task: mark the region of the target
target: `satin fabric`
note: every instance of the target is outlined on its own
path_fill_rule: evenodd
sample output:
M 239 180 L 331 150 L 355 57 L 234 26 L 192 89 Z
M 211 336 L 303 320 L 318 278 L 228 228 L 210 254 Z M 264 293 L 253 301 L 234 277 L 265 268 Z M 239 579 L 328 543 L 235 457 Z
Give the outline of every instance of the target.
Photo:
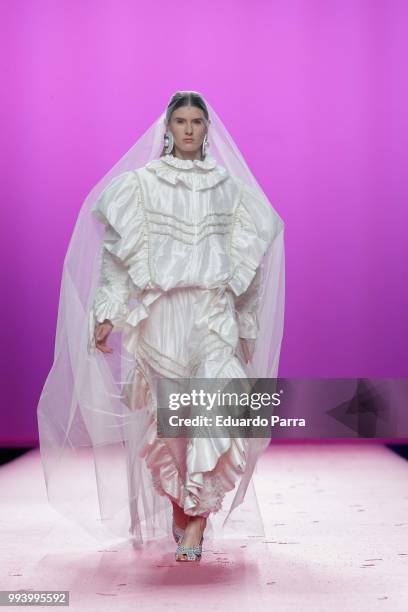
M 188 345 L 188 368 L 213 361 L 219 370 L 223 366 L 216 353 L 200 352 L 200 343 L 207 336 L 223 346 L 230 365 L 232 351 L 251 378 L 277 377 L 284 322 L 285 273 L 284 244 L 284 222 L 254 176 L 230 134 L 210 102 L 205 100 L 211 122 L 209 133 L 209 150 L 204 159 L 191 161 L 161 155 L 167 124 L 167 111 L 162 112 L 89 192 L 79 211 L 63 263 L 53 362 L 39 400 L 37 409 L 41 456 L 48 500 L 53 508 L 103 542 L 111 535 L 128 538 L 130 530 L 135 547 L 147 540 L 172 536 L 172 507 L 167 495 L 160 495 L 152 484 L 152 472 L 140 454 L 146 447 L 153 418 L 151 389 L 163 366 L 174 368 L 175 355 Z M 235 481 L 235 487 L 224 496 L 221 509 L 208 517 L 206 537 L 263 537 L 264 531 L 252 477 L 258 458 L 270 442 L 270 438 L 248 438 L 244 472 Z M 181 292 L 194 309 L 195 325 L 188 317 L 177 342 L 166 337 L 170 354 L 152 361 L 152 352 L 141 355 L 141 330 L 150 325 L 152 311 L 158 308 L 164 321 L 170 320 L 174 302 L 166 300 L 174 292 Z M 113 332 L 107 341 L 114 351 L 105 353 L 95 349 L 93 334 L 96 323 L 106 318 L 114 322 Z M 226 221 L 227 235 L 211 234 L 209 221 Z M 241 343 L 234 345 L 238 335 L 245 338 L 250 347 L 250 361 L 244 364 Z M 203 289 L 194 305 L 189 292 L 194 288 Z M 256 269 L 262 245 L 270 245 Z M 179 448 L 177 467 L 188 450 Z M 200 212 L 206 202 L 208 207 L 204 214 L 215 213 L 205 219 Z M 233 224 L 226 212 L 236 212 Z M 225 452 L 219 459 L 215 468 L 218 472 Z M 181 384 L 175 373 L 172 384 Z M 204 502 L 203 494 L 193 501 Z M 222 217 L 216 215 L 222 205 Z
M 111 282 L 111 297 L 105 285 L 99 293 L 91 313 L 89 351 L 94 350 L 93 329 L 95 322 L 110 318 L 117 328 L 137 327 L 139 321 L 147 316 L 150 304 L 164 292 L 176 287 L 198 286 L 232 291 L 235 297 L 241 296 L 236 308 L 238 324 L 242 321 L 242 329 L 229 329 L 225 339 L 235 346 L 238 337 L 255 338 L 257 330 L 256 319 L 256 286 L 256 272 L 263 256 L 275 235 L 276 217 L 272 207 L 231 176 L 209 156 L 207 161 L 180 160 L 170 155 L 150 162 L 143 168 L 123 173 L 114 179 L 101 195 L 93 210 L 94 216 L 106 225 L 104 246 L 126 269 L 130 278 L 118 271 L 118 283 Z M 134 351 L 133 340 L 127 332 L 124 338 L 130 353 Z M 137 308 L 127 308 L 127 301 L 131 295 L 138 299 Z M 130 283 L 129 294 L 124 295 L 129 279 Z
M 224 342 L 216 333 L 209 331 L 208 321 L 219 306 L 216 290 L 198 288 L 179 288 L 168 291 L 152 306 L 149 317 L 141 323 L 137 353 L 138 365 L 151 382 L 155 370 L 165 377 L 179 376 L 185 378 L 192 376 L 199 378 L 240 378 L 246 376 L 245 371 L 235 354 L 232 346 Z M 156 415 L 153 406 L 157 406 L 157 399 L 148 408 L 152 416 L 141 453 L 152 473 L 154 485 L 159 494 L 168 496 L 182 507 L 186 514 L 207 516 L 220 510 L 225 494 L 232 489 L 245 468 L 247 439 L 223 437 L 201 438 L 157 438 Z M 134 393 L 131 377 L 128 394 Z M 129 402 L 130 409 L 134 409 L 134 404 Z M 224 318 L 230 318 L 228 311 Z
M 207 516 L 220 510 L 225 494 L 236 486 L 247 465 L 247 439 L 219 438 L 165 439 L 157 437 L 155 407 L 155 377 L 242 378 L 248 376 L 238 338 L 257 338 L 258 266 L 274 235 L 275 217 L 271 207 L 232 176 L 208 154 L 205 160 L 182 160 L 168 155 L 115 177 L 98 199 L 93 210 L 94 216 L 105 225 L 100 282 L 90 313 L 88 352 L 95 352 L 94 330 L 96 323 L 109 319 L 122 334 L 123 346 L 135 362 L 127 373 L 121 400 L 131 410 L 145 409 L 149 414 L 147 427 L 138 451 L 149 469 L 155 491 L 177 502 L 187 514 Z M 130 306 L 130 298 L 137 298 L 136 306 Z

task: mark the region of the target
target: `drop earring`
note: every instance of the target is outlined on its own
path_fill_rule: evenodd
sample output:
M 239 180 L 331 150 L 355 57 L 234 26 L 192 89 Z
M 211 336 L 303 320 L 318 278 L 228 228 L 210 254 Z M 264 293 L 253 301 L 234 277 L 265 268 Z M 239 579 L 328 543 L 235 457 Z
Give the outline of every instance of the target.
M 164 136 L 164 141 L 165 153 L 168 154 L 173 150 L 174 142 L 174 138 L 172 132 L 169 130 L 167 130 Z
M 202 157 L 204 158 L 207 152 L 208 147 L 209 145 L 208 140 L 208 136 L 206 132 L 204 139 L 203 138 L 202 149 Z

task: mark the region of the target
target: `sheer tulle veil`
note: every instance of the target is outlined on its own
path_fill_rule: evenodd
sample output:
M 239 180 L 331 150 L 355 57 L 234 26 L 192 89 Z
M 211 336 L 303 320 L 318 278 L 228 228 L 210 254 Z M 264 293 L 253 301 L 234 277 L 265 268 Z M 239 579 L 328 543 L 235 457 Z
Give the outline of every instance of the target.
M 122 346 L 120 332 L 114 330 L 108 339 L 115 352 L 108 354 L 89 350 L 89 335 L 92 331 L 90 312 L 99 277 L 103 228 L 91 212 L 99 197 L 112 180 L 123 172 L 141 167 L 161 154 L 165 129 L 165 110 L 130 149 L 93 188 L 81 206 L 63 264 L 53 362 L 38 403 L 38 421 L 41 457 L 49 501 L 55 509 L 102 541 L 114 537 L 133 538 L 139 542 L 171 534 L 172 507 L 168 499 L 159 495 L 152 486 L 148 470 L 138 453 L 148 424 L 144 410 L 130 412 L 120 398 L 121 386 L 131 365 L 131 357 Z M 209 152 L 237 180 L 245 184 L 256 198 L 268 202 L 274 213 L 273 238 L 262 259 L 258 313 L 259 330 L 247 372 L 250 378 L 277 378 L 284 319 L 284 223 L 253 176 L 233 139 L 210 103 L 205 98 L 210 120 L 208 134 Z M 263 536 L 263 525 L 252 476 L 258 459 L 270 442 L 269 438 L 253 438 L 250 442 L 246 469 L 237 487 L 226 496 L 222 510 L 210 516 L 208 530 L 218 537 Z

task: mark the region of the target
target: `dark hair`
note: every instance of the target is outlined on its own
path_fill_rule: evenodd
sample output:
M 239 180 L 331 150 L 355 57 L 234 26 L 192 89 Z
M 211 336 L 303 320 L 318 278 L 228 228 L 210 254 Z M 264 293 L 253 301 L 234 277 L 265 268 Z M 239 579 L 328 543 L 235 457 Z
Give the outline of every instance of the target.
M 207 121 L 209 120 L 209 115 L 207 107 L 205 102 L 202 96 L 198 92 L 188 91 L 179 91 L 174 94 L 170 100 L 166 110 L 165 120 L 167 125 L 170 121 L 170 119 L 173 112 L 175 109 L 185 106 L 194 106 L 202 110 Z M 165 151 L 164 145 L 160 155 L 160 157 L 166 154 Z

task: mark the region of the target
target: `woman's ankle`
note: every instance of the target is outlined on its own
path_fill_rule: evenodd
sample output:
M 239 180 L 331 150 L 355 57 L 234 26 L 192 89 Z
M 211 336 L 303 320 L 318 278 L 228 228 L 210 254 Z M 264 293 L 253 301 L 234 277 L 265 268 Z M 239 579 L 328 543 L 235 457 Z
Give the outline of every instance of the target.
M 191 533 L 199 531 L 203 533 L 207 525 L 207 519 L 206 517 L 194 516 L 190 516 L 186 530 Z
M 179 528 L 185 529 L 189 521 L 189 516 L 185 514 L 183 509 L 174 502 L 172 502 L 173 508 L 173 516 L 176 523 Z

